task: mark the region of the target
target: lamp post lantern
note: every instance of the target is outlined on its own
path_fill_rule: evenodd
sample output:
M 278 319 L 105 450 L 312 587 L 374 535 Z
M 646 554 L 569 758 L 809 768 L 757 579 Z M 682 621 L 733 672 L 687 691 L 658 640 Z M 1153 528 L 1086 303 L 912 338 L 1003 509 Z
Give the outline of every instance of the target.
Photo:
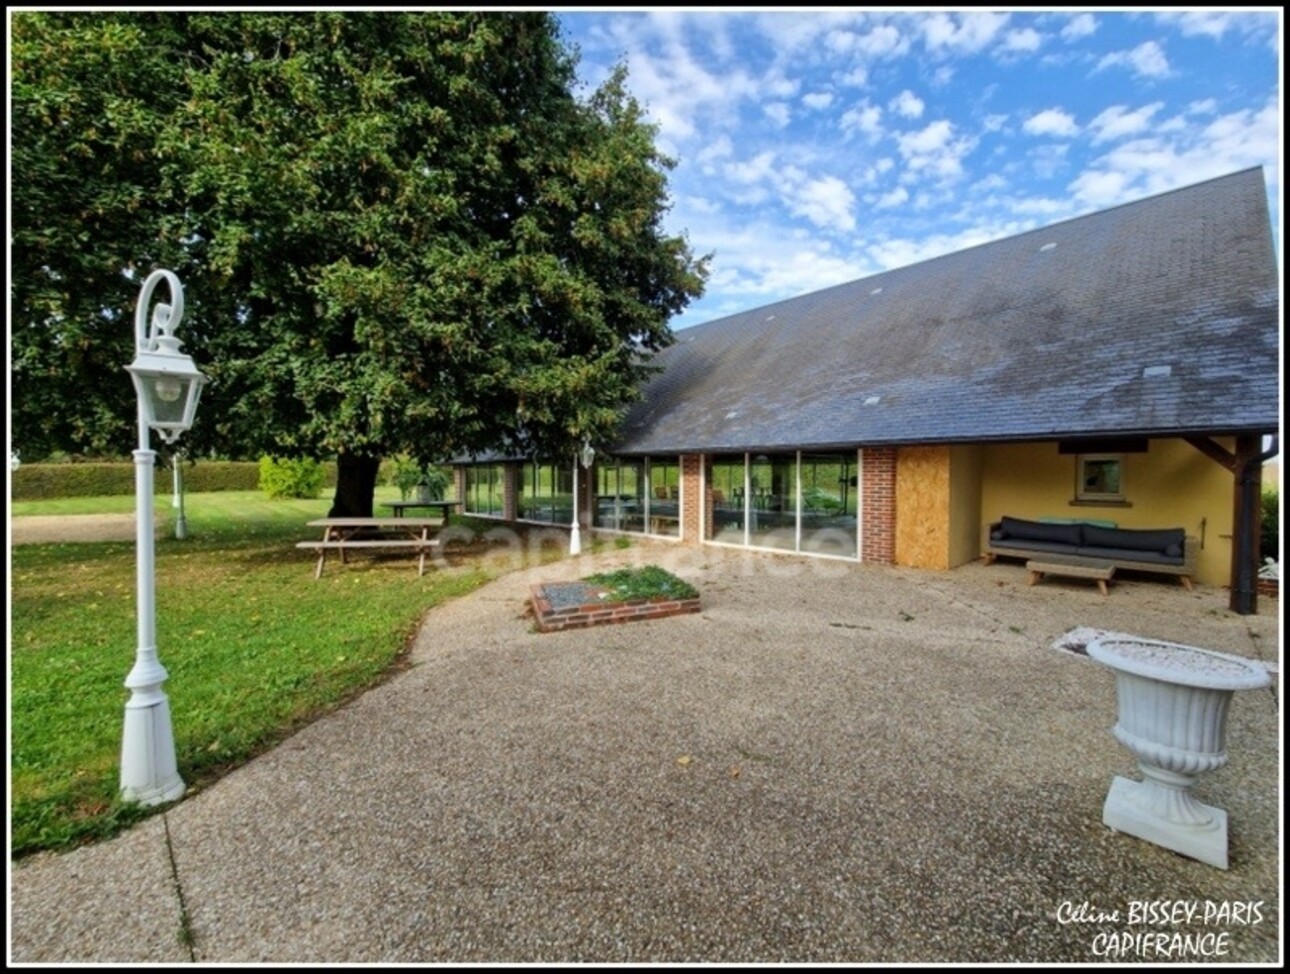
M 159 269 L 147 277 L 137 303 L 135 319 L 135 360 L 128 366 L 138 397 L 138 448 L 135 452 L 137 526 L 137 618 L 138 640 L 135 663 L 123 684 L 132 692 L 125 706 L 120 782 L 122 799 L 152 806 L 182 797 L 186 786 L 178 773 L 168 700 L 161 688 L 168 676 L 157 655 L 155 627 L 155 566 L 152 510 L 155 454 L 150 445 L 150 430 L 156 430 L 167 443 L 173 443 L 181 433 L 191 427 L 204 379 L 188 355 L 179 351 L 180 341 L 172 335 L 183 314 L 183 292 L 176 274 Z M 156 303 L 149 322 L 148 312 L 154 290 L 164 280 L 170 287 L 171 303 Z
M 589 469 L 594 461 L 595 451 L 588 441 L 585 441 L 575 461 L 573 469 L 573 500 L 572 505 L 573 511 L 570 544 L 570 555 L 577 555 L 581 553 L 580 523 L 578 504 L 579 489 L 578 480 L 578 467 L 580 462 L 583 468 Z

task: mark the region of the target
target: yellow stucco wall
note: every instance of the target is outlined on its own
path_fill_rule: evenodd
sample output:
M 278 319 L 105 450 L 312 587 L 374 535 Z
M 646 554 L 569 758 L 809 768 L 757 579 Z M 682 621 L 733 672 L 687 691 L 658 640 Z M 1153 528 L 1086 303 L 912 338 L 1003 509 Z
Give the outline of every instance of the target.
M 972 561 L 980 556 L 981 523 L 982 474 L 984 467 L 984 448 L 978 445 L 950 447 L 949 546 L 949 568 Z
M 1124 488 L 1127 506 L 1074 504 L 1076 455 L 1059 455 L 1057 443 L 1001 445 L 983 447 L 980 525 L 988 525 L 1004 515 L 1030 519 L 1045 517 L 1107 519 L 1127 528 L 1180 528 L 1204 541 L 1198 557 L 1197 582 L 1213 585 L 1228 585 L 1230 578 L 1233 507 L 1233 478 L 1231 473 L 1183 440 L 1151 440 L 1145 453 L 1124 453 Z M 1230 452 L 1234 444 L 1230 439 L 1215 439 Z

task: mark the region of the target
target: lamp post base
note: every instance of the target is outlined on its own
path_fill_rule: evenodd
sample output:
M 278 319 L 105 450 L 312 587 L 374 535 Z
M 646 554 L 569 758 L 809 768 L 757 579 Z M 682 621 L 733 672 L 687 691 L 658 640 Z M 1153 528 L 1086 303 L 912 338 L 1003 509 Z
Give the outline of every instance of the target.
M 151 806 L 176 800 L 184 794 L 187 787 L 177 771 L 170 713 L 167 698 L 159 691 L 148 704 L 140 705 L 126 703 L 121 764 L 121 799 Z

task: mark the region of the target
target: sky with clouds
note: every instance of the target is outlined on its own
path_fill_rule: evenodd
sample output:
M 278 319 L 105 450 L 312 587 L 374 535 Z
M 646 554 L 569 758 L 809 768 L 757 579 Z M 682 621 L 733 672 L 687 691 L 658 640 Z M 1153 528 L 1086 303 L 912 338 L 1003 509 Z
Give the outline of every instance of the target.
M 1131 10 L 974 12 L 824 8 L 798 11 L 570 10 L 557 12 L 566 41 L 580 50 L 579 79 L 594 87 L 620 61 L 628 67 L 627 87 L 658 126 L 657 146 L 677 163 L 668 176 L 673 201 L 665 229 L 686 235 L 695 254 L 713 254 L 706 294 L 671 322 L 678 329 L 1253 166 L 1263 166 L 1279 253 L 1282 125 L 1279 98 L 1282 22 L 1280 8 L 1145 13 Z

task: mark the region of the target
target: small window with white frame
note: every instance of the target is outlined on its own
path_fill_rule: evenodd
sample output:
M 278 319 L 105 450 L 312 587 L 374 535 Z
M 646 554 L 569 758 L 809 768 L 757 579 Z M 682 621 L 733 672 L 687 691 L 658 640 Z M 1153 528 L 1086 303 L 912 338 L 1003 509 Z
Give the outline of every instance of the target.
M 1086 454 L 1077 456 L 1076 485 L 1076 498 L 1080 501 L 1125 502 L 1124 484 L 1124 467 L 1123 456 L 1118 454 Z

